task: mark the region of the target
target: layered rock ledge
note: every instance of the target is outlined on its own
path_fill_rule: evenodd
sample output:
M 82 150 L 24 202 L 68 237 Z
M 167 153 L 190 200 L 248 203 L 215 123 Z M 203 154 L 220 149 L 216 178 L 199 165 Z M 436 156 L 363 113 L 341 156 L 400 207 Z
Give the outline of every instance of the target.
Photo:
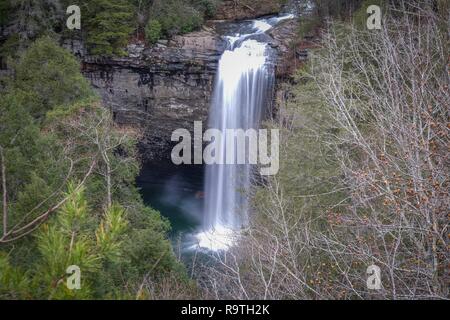
M 115 121 L 120 125 L 137 127 L 141 128 L 143 138 L 140 143 L 144 160 L 152 160 L 169 157 L 171 135 L 174 130 L 180 128 L 193 129 L 193 121 L 206 121 L 208 117 L 209 106 L 219 59 L 225 48 L 225 42 L 211 29 L 205 28 L 201 31 L 176 37 L 169 41 L 160 41 L 157 45 L 146 49 L 142 43 L 128 45 L 128 58 L 106 58 L 92 57 L 79 52 L 82 56 L 82 67 L 84 75 L 88 78 L 107 106 L 111 109 Z M 76 42 L 68 45 L 73 51 L 77 51 Z

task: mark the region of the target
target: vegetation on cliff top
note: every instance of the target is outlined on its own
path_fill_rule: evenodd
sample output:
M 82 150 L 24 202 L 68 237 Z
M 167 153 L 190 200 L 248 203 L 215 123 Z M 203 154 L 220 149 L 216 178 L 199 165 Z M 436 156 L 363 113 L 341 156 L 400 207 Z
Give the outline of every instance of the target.
M 0 26 L 11 28 L 11 35 L 2 51 L 3 56 L 17 53 L 17 49 L 24 49 L 34 40 L 43 35 L 62 35 L 67 38 L 83 38 L 90 53 L 96 55 L 124 55 L 124 49 L 131 38 L 135 37 L 141 40 L 145 38 L 152 43 L 163 37 L 168 38 L 174 35 L 190 32 L 200 27 L 206 18 L 212 17 L 221 0 L 96 0 L 78 0 L 74 1 L 62 0 L 53 1 L 47 0 L 26 0 L 18 2 L 7 0 L 2 0 L 0 4 Z M 67 16 L 65 10 L 70 5 L 78 5 L 81 9 L 82 30 L 68 31 L 65 26 Z

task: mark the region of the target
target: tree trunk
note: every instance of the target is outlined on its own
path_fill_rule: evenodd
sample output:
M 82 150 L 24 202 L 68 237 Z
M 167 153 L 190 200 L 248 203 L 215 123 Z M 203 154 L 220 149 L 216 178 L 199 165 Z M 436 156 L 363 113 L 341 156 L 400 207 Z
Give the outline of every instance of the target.
M 3 235 L 6 235 L 8 230 L 8 212 L 7 199 L 6 178 L 6 167 L 4 155 L 3 150 L 3 149 L 0 145 L 0 156 L 2 183 L 2 194 L 3 214 Z

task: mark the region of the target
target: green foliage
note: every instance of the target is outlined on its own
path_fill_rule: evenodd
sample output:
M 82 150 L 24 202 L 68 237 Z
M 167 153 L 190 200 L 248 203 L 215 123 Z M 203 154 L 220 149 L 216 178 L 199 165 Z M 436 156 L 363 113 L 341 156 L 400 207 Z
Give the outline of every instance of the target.
M 47 192 L 55 181 L 54 177 L 59 176 L 61 167 L 59 163 L 54 161 L 58 149 L 51 136 L 42 135 L 38 125 L 27 109 L 30 93 L 27 94 L 19 90 L 13 90 L 0 97 L 0 146 L 3 150 L 7 175 L 8 196 L 10 207 L 10 224 L 17 222 L 22 217 L 22 213 L 32 209 L 39 201 L 43 201 L 48 196 Z
M 3 26 L 7 24 L 9 20 L 10 16 L 9 16 L 11 8 L 11 4 L 9 0 L 3 0 L 1 1 L 0 2 L 0 26 Z
M 302 39 L 311 34 L 316 28 L 320 26 L 320 19 L 316 16 L 306 16 L 305 18 L 301 19 L 300 18 L 300 22 L 298 30 L 298 35 L 300 39 Z
M 75 189 L 74 185 L 70 185 L 66 196 L 70 198 L 53 219 L 47 224 L 43 226 L 37 236 L 37 244 L 40 255 L 35 264 L 35 268 L 36 272 L 33 280 L 40 289 L 36 293 L 44 298 L 56 299 L 69 298 L 87 298 L 90 294 L 89 282 L 90 276 L 101 268 L 101 259 L 104 257 L 99 254 L 96 244 L 90 235 L 91 220 L 88 210 L 87 202 L 81 189 Z M 67 268 L 73 265 L 79 266 L 82 271 L 82 275 L 81 290 L 69 290 L 66 285 L 65 280 Z
M 157 20 L 150 20 L 147 25 L 145 35 L 146 33 L 146 38 L 149 43 L 155 43 L 161 38 L 162 34 L 162 27 L 159 21 Z
M 358 8 L 360 4 L 363 0 L 315 0 L 319 16 L 322 18 L 329 16 L 335 18 L 344 18 L 348 17 Z
M 170 37 L 179 34 L 187 33 L 198 29 L 203 23 L 203 19 L 213 17 L 220 2 L 219 0 L 194 0 L 190 1 L 176 0 L 155 0 L 149 9 L 149 14 L 150 18 L 145 29 L 146 38 L 149 43 L 154 43 L 162 37 Z
M 336 140 L 336 124 L 326 109 L 326 104 L 321 96 L 318 86 L 308 75 L 308 68 L 298 70 L 294 85 L 284 85 L 285 95 L 289 97 L 283 111 L 286 121 L 286 126 L 282 127 L 280 151 L 280 171 L 276 177 L 285 198 L 289 199 L 286 209 L 293 221 L 297 219 L 311 219 L 317 227 L 323 222 L 323 212 L 331 205 L 340 201 L 342 196 L 339 192 L 332 192 L 337 186 L 337 178 L 340 174 L 340 169 L 336 157 L 335 151 L 329 147 L 332 142 Z M 272 205 L 268 194 L 272 191 L 262 187 L 254 202 L 261 212 Z M 318 195 L 303 197 L 300 195 Z
M 130 157 L 133 153 L 135 143 L 124 141 L 122 151 L 116 154 L 113 148 L 108 153 L 114 173 L 112 177 L 114 188 L 113 199 L 117 202 L 105 210 L 105 180 L 101 174 L 92 176 L 84 188 L 76 188 L 74 184 L 69 185 L 66 195 L 61 196 L 69 198 L 64 205 L 44 226 L 40 227 L 36 239 L 39 256 L 22 249 L 21 244 L 11 251 L 11 255 L 20 254 L 27 264 L 18 263 L 28 272 L 27 281 L 33 284 L 29 294 L 34 298 L 68 299 L 103 298 L 121 298 L 126 294 L 123 287 L 125 279 L 130 290 L 137 289 L 144 276 L 152 276 L 156 280 L 168 275 L 178 274 L 180 281 L 187 281 L 180 263 L 176 259 L 166 235 L 170 228 L 168 222 L 162 218 L 158 212 L 144 206 L 137 190 L 133 185 L 134 180 L 138 171 Z M 49 120 L 44 123 L 54 139 L 67 146 L 70 140 L 71 150 L 66 156 L 83 154 L 86 158 L 98 152 L 99 145 L 90 143 L 90 128 L 106 133 L 112 133 L 107 140 L 116 145 L 115 131 L 102 116 L 109 113 L 100 106 L 80 102 L 77 106 L 73 106 L 65 109 L 61 107 L 48 114 Z M 42 199 L 42 195 L 52 190 L 44 180 L 33 174 L 30 182 L 19 193 L 18 199 L 24 212 Z M 78 265 L 82 271 L 82 290 L 69 291 L 65 285 L 66 277 L 65 269 L 71 265 Z M 76 171 L 83 174 L 87 169 L 89 162 L 80 162 L 76 167 Z M 102 174 L 105 164 L 99 160 L 97 171 Z M 4 285 L 0 292 L 13 292 Z M 26 242 L 22 246 L 31 247 L 32 243 Z M 92 128 L 92 123 L 98 126 Z M 9 272 L 5 265 L 5 272 Z
M 105 212 L 104 216 L 100 221 L 91 213 L 82 188 L 76 188 L 72 183 L 68 189 L 68 200 L 55 217 L 42 227 L 36 236 L 39 255 L 35 260 L 27 278 L 17 272 L 13 272 L 5 259 L 0 259 L 0 265 L 6 278 L 2 280 L 0 289 L 5 291 L 9 288 L 23 292 L 25 288 L 22 283 L 31 283 L 32 287 L 30 291 L 34 298 L 51 299 L 78 299 L 95 298 L 95 291 L 92 287 L 101 273 L 106 271 L 108 264 L 119 259 L 123 251 L 122 237 L 127 224 L 124 215 L 124 210 L 118 205 L 112 207 Z M 69 290 L 66 285 L 67 267 L 77 265 L 81 271 L 81 290 Z M 93 229 L 97 223 L 97 231 L 94 235 Z
M 0 252 L 0 299 L 4 300 L 7 299 L 23 299 L 27 298 L 29 289 L 29 280 L 22 271 L 18 268 L 14 267 L 10 264 L 9 257 L 4 253 Z
M 108 111 L 97 104 L 89 102 L 82 102 L 67 109 L 59 108 L 48 114 L 48 121 L 52 124 L 51 129 L 60 139 L 69 136 L 78 141 L 89 140 L 87 141 L 99 140 L 101 144 L 80 144 L 73 150 L 74 154 L 97 152 L 105 148 L 104 142 L 110 145 L 120 145 L 120 153 L 113 149 L 108 152 L 109 164 L 114 174 L 112 175 L 113 197 L 122 206 L 113 205 L 105 215 L 104 220 L 94 232 L 102 255 L 108 258 L 104 272 L 96 276 L 94 287 L 98 297 L 119 297 L 123 294 L 121 290 L 122 282 L 125 276 L 129 284 L 142 282 L 142 277 L 150 272 L 156 276 L 174 272 L 183 275 L 184 271 L 176 260 L 169 242 L 166 237 L 169 227 L 168 221 L 162 219 L 158 212 L 144 206 L 134 183 L 139 167 L 135 159 L 135 150 L 136 142 L 132 137 L 128 137 L 122 132 L 115 130 Z M 104 176 L 100 175 L 91 177 L 86 187 L 88 191 L 91 207 L 100 210 L 104 206 L 106 189 Z M 105 163 L 101 160 L 97 170 L 101 173 L 105 173 Z M 77 119 L 82 124 L 73 126 L 73 118 Z M 127 207 L 126 217 L 122 207 Z M 113 296 L 107 296 L 113 292 Z
M 219 5 L 221 4 L 222 0 L 193 0 L 193 4 L 195 8 L 196 8 L 203 14 L 205 18 L 209 18 L 213 17 L 216 12 Z
M 124 55 L 125 53 L 123 49 L 126 45 L 130 36 L 134 29 L 134 7 L 126 0 L 82 0 L 82 9 L 85 13 L 84 18 L 85 19 L 84 26 L 86 34 L 86 43 L 91 53 L 97 55 Z
M 145 31 L 147 40 L 151 43 L 155 43 L 159 38 L 190 32 L 199 28 L 202 24 L 204 19 L 213 17 L 221 0 L 96 0 L 78 0 L 74 2 L 66 0 L 23 0 L 15 2 L 8 0 L 2 0 L 0 4 L 0 25 L 12 23 L 19 32 L 9 36 L 0 49 L 0 55 L 5 58 L 9 56 L 16 58 L 17 54 L 23 51 L 34 40 L 45 35 L 55 36 L 56 34 L 69 38 L 79 34 L 84 40 L 88 50 L 92 55 L 121 56 L 126 55 L 125 48 L 129 40 L 134 34 L 140 37 L 141 31 Z M 82 28 L 81 33 L 77 31 L 69 31 L 65 28 L 66 16 L 64 8 L 72 4 L 80 5 L 82 13 Z M 33 15 L 28 14 L 33 11 Z
M 92 95 L 92 91 L 87 81 L 83 77 L 80 72 L 80 65 L 70 52 L 58 46 L 58 44 L 48 37 L 43 37 L 34 42 L 27 51 L 23 54 L 18 63 L 14 66 L 15 78 L 13 89 L 26 92 L 27 104 L 31 115 L 37 118 L 42 118 L 46 112 L 55 106 L 62 105 L 69 105 L 78 99 L 82 99 Z
M 200 27 L 203 22 L 202 14 L 193 6 L 188 2 L 180 0 L 155 0 L 150 11 L 150 16 L 151 20 L 158 20 L 161 25 L 163 34 L 168 37 L 178 34 L 188 33 Z
M 8 47 L 9 47 L 8 53 L 15 58 L 35 40 L 45 35 L 55 36 L 57 33 L 61 32 L 63 24 L 65 24 L 64 15 L 65 13 L 61 5 L 61 0 L 22 0 L 18 1 L 12 0 L 2 0 L 0 3 L 0 25 L 3 23 L 11 27 L 13 31 L 11 34 L 5 33 L 14 41 L 9 41 Z M 4 51 L 3 48 L 0 52 L 3 56 Z
M 98 245 L 103 256 L 107 257 L 110 260 L 118 260 L 121 256 L 121 248 L 123 243 L 120 239 L 127 227 L 128 223 L 124 218 L 125 214 L 124 210 L 118 205 L 113 205 L 106 213 L 104 219 L 101 223 L 96 232 L 97 245 Z
M 0 98 L 0 143 L 5 159 L 8 199 L 8 230 L 31 223 L 38 217 L 46 224 L 36 223 L 16 240 L 3 233 L 3 225 L 0 221 L 0 298 L 35 299 L 82 299 L 135 298 L 144 277 L 150 277 L 157 282 L 170 275 L 183 283 L 187 281 L 184 269 L 176 259 L 167 236 L 170 226 L 159 213 L 145 206 L 134 183 L 139 170 L 134 131 L 116 127 L 109 111 L 99 103 L 80 73 L 78 64 L 72 56 L 48 38 L 43 38 L 32 44 L 15 66 L 16 76 L 8 80 L 6 91 Z M 82 273 L 82 290 L 69 290 L 66 285 L 66 268 L 71 265 L 80 266 Z M 12 243 L 1 241 L 6 236 Z M 54 206 L 45 216 L 41 215 Z M 78 181 L 69 185 L 68 181 Z

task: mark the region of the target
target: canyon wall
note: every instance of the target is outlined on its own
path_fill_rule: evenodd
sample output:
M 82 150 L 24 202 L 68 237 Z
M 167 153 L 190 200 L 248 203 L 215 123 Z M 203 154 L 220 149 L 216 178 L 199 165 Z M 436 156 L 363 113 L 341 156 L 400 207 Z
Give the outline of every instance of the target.
M 140 144 L 141 154 L 144 161 L 150 161 L 170 158 L 170 152 L 172 148 L 171 135 L 175 129 L 184 128 L 193 131 L 193 121 L 203 121 L 206 127 L 218 63 L 221 55 L 225 49 L 226 43 L 216 31 L 213 23 L 208 23 L 202 30 L 181 36 L 177 36 L 170 40 L 162 40 L 152 47 L 147 47 L 142 43 L 130 44 L 127 49 L 129 56 L 122 58 L 100 58 L 87 55 L 79 40 L 69 40 L 63 45 L 80 57 L 84 75 L 89 79 L 107 107 L 111 109 L 115 122 L 121 125 L 139 128 L 142 133 Z M 281 58 L 277 62 L 277 70 L 284 69 L 283 65 L 291 63 L 285 59 L 289 41 L 295 36 L 297 20 L 289 20 L 282 23 L 272 31 L 273 42 L 272 46 L 278 49 Z M 242 19 L 245 11 L 245 18 L 252 18 L 279 11 L 278 2 L 267 1 L 266 5 L 260 6 L 258 11 L 232 10 L 228 7 L 230 1 L 225 1 L 223 11 L 219 10 L 217 18 L 235 20 Z M 221 12 L 229 12 L 225 17 Z M 277 3 L 277 6 L 267 5 Z M 280 76 L 284 73 L 276 72 Z
M 140 146 L 144 160 L 151 160 L 170 157 L 171 144 L 170 137 L 173 131 L 178 128 L 192 129 L 194 120 L 206 122 L 208 115 L 218 62 L 226 44 L 214 27 L 215 22 L 210 22 L 202 30 L 167 40 L 160 40 L 156 45 L 149 47 L 140 42 L 130 44 L 127 49 L 129 56 L 121 58 L 94 57 L 87 54 L 79 35 L 63 41 L 63 46 L 72 51 L 81 61 L 84 75 L 90 80 L 93 86 L 108 108 L 110 108 L 116 122 L 121 125 L 136 127 L 141 129 L 142 135 Z M 273 0 L 224 0 L 213 20 L 233 21 L 245 19 L 251 19 L 270 14 L 275 14 L 282 10 L 281 1 Z M 277 49 L 281 56 L 277 64 L 278 76 L 282 75 L 283 65 L 290 65 L 287 53 L 289 49 L 288 42 L 295 36 L 296 22 L 292 20 L 284 22 L 270 33 L 273 38 L 272 46 Z M 13 23 L 9 28 L 0 30 L 0 43 L 16 32 L 18 27 Z M 0 75 L 10 72 L 4 65 L 4 61 L 0 61 Z M 297 0 L 289 0 L 293 5 Z
M 84 55 L 81 48 L 77 50 L 77 42 L 66 43 L 66 47 L 82 55 L 82 63 L 83 73 L 91 82 L 93 86 L 102 98 L 106 106 L 110 108 L 116 123 L 120 125 L 137 127 L 141 129 L 142 135 L 140 146 L 144 160 L 152 160 L 170 157 L 171 141 L 171 135 L 174 130 L 180 128 L 193 129 L 193 121 L 207 121 L 210 102 L 218 61 L 225 48 L 225 43 L 212 29 L 204 28 L 203 30 L 182 36 L 178 36 L 169 41 L 161 41 L 156 45 L 148 49 L 142 44 L 129 44 L 128 49 L 128 58 L 101 58 Z

